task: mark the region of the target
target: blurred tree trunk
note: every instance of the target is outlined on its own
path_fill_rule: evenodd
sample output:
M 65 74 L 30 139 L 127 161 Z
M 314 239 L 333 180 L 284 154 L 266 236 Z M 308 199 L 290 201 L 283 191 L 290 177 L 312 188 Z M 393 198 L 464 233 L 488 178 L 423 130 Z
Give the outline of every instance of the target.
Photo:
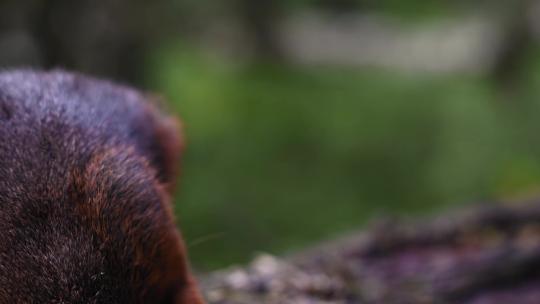
M 137 10 L 141 8 L 134 4 L 128 5 L 127 1 L 112 1 L 105 3 L 95 3 L 91 1 L 43 0 L 40 4 L 33 22 L 30 26 L 30 30 L 37 41 L 41 52 L 43 66 L 47 68 L 60 67 L 77 70 L 83 72 L 138 83 L 141 79 L 143 57 L 146 40 L 131 31 L 133 18 L 140 15 Z
M 531 23 L 531 12 L 537 3 L 537 0 L 519 0 L 517 1 L 510 1 L 507 5 L 501 6 L 504 11 L 503 22 L 504 32 L 500 50 L 493 67 L 492 73 L 495 80 L 498 84 L 504 88 L 512 90 L 519 81 L 520 73 L 524 63 L 525 58 L 530 50 L 534 45 L 534 35 Z
M 365 1 L 355 0 L 317 0 L 318 4 L 325 8 L 337 13 L 357 13 L 361 10 L 365 8 L 366 4 Z
M 86 73 L 140 84 L 144 82 L 146 75 L 144 75 L 146 55 L 167 37 L 179 31 L 181 22 L 179 16 L 179 10 L 175 10 L 170 1 L 122 0 L 99 1 L 87 0 L 72 1 L 68 0 L 2 0 L 0 4 L 0 65 L 8 67 L 17 66 L 29 66 L 49 68 L 57 67 L 71 69 Z
M 72 62 L 68 58 L 61 46 L 62 44 L 58 35 L 56 35 L 52 29 L 52 23 L 51 19 L 54 18 L 54 12 L 56 6 L 62 1 L 42 0 L 36 11 L 36 15 L 33 19 L 34 21 L 31 26 L 31 30 L 37 40 L 41 51 L 42 65 L 46 68 L 50 68 L 61 65 L 71 66 Z M 72 13 L 77 15 L 77 10 Z
M 277 28 L 277 24 L 281 15 L 281 2 L 273 0 L 260 0 L 256 1 L 250 0 L 238 0 L 238 8 L 247 33 L 252 45 L 255 56 L 259 59 L 274 61 L 279 61 L 283 59 L 284 55 L 280 41 Z

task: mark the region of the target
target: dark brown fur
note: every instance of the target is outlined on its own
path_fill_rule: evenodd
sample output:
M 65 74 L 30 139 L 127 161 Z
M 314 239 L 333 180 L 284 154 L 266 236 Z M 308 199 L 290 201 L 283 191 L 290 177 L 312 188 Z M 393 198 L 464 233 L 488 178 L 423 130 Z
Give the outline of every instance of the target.
M 0 303 L 154 303 L 203 304 L 190 272 L 184 245 L 173 221 L 170 202 L 182 146 L 178 122 L 159 113 L 147 97 L 133 90 L 82 76 L 59 71 L 51 72 L 13 71 L 0 74 Z

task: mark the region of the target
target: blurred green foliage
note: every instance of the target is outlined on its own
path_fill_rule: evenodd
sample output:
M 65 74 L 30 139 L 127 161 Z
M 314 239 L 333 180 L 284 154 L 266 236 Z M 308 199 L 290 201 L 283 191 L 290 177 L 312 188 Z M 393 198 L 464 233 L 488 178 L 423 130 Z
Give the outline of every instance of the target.
M 532 40 L 525 16 L 532 8 L 529 0 L 256 0 L 213 1 L 205 0 L 27 1 L 1 0 L 0 63 L 3 67 L 36 66 L 61 67 L 151 88 L 164 93 L 185 123 L 187 144 L 181 188 L 176 201 L 178 217 L 196 267 L 204 270 L 244 261 L 258 250 L 282 253 L 358 228 L 380 214 L 416 215 L 443 210 L 458 203 L 507 197 L 537 190 L 540 180 L 540 61 L 540 49 L 529 49 Z M 511 60 L 500 60 L 504 77 L 497 84 L 496 69 L 488 76 L 401 73 L 394 70 L 321 66 L 296 67 L 280 51 L 283 47 L 277 34 L 282 17 L 317 10 L 321 18 L 373 14 L 412 22 L 396 22 L 396 26 L 428 27 L 433 19 L 480 13 L 498 15 L 496 27 L 505 28 Z M 246 60 L 241 63 L 207 54 L 193 46 L 217 48 L 214 53 L 231 54 Z M 273 60 L 274 65 L 253 62 Z M 274 56 L 269 56 L 267 49 L 276 49 Z
M 377 69 L 355 69 L 332 67 L 291 67 L 267 65 L 237 65 L 178 45 L 158 50 L 150 63 L 152 87 L 164 93 L 184 120 L 188 143 L 180 192 L 177 201 L 178 216 L 196 267 L 205 270 L 243 261 L 259 250 L 280 253 L 304 247 L 309 244 L 359 227 L 375 216 L 382 214 L 416 215 L 444 209 L 457 203 L 512 196 L 523 191 L 534 191 L 540 180 L 540 122 L 537 118 L 540 111 L 540 67 L 524 71 L 523 93 L 511 97 L 503 95 L 488 79 L 464 75 L 411 74 Z M 540 66 L 540 61 L 532 53 L 531 61 Z

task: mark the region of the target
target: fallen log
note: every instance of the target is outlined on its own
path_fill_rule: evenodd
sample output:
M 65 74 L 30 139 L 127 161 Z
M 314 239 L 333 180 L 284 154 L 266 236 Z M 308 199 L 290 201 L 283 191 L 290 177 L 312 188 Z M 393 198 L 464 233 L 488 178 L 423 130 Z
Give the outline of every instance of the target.
M 345 303 L 350 304 L 393 304 L 422 303 L 429 304 L 461 304 L 538 303 L 540 296 L 540 199 L 518 204 L 491 204 L 425 221 L 411 221 L 385 220 L 365 231 L 339 241 L 326 244 L 299 254 L 281 259 L 268 255 L 260 255 L 250 265 L 217 272 L 203 278 L 203 287 L 210 303 L 229 304 L 261 303 L 266 304 L 308 303 L 317 304 Z

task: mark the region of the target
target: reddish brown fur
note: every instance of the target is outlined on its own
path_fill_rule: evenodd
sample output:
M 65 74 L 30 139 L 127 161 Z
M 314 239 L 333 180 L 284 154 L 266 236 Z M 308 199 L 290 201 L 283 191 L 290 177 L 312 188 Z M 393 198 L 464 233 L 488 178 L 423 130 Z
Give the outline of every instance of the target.
M 203 302 L 189 269 L 185 246 L 174 224 L 170 202 L 182 148 L 179 126 L 176 120 L 162 115 L 136 91 L 64 72 L 42 73 L 25 71 L 0 74 L 0 175 L 0 231 L 4 236 L 0 241 L 0 303 L 156 303 L 199 304 Z

